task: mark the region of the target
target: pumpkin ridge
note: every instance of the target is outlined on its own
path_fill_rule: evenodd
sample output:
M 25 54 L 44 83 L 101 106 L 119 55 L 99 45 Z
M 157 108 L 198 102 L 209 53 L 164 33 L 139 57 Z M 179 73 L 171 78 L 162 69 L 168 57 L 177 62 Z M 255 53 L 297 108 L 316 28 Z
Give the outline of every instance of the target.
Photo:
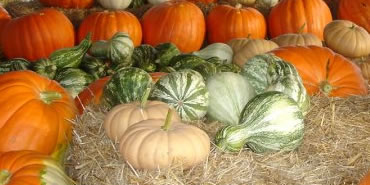
M 151 136 L 158 132 L 157 130 L 153 130 L 151 131 L 147 131 L 150 132 L 145 134 L 147 135 L 141 136 L 145 139 L 143 140 L 141 140 L 140 144 L 138 145 L 138 149 L 139 151 L 142 147 L 143 149 L 143 144 L 147 143 L 145 141 L 150 139 L 150 135 Z M 136 156 L 137 158 L 137 159 L 139 166 L 143 166 L 142 161 L 141 159 L 140 161 L 140 157 L 142 157 L 139 155 L 144 153 L 140 153 Z M 145 130 L 147 130 L 146 128 Z

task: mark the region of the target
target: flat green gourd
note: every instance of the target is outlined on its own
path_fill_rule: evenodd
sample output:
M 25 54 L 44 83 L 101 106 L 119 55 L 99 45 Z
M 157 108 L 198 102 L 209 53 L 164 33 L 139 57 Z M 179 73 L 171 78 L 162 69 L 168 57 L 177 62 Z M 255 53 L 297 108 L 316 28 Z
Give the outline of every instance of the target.
M 34 71 L 39 74 L 43 76 L 48 77 L 50 79 L 54 79 L 57 71 L 57 68 L 56 63 L 48 59 L 41 59 L 37 61 L 36 61 L 34 65 L 33 66 L 33 71 Z
M 301 109 L 305 116 L 309 110 L 310 106 L 310 98 L 296 69 L 293 65 L 285 61 L 278 57 L 271 54 L 261 54 L 263 55 L 258 55 L 248 60 L 244 66 L 242 71 L 242 75 L 248 80 L 255 89 L 257 94 L 269 91 L 277 91 L 285 93 L 296 101 Z
M 158 80 L 153 89 L 151 96 L 152 99 L 161 101 L 166 103 L 175 108 L 181 118 L 185 121 L 189 121 L 198 120 L 203 118 L 207 112 L 209 101 L 209 94 L 204 81 L 203 77 L 197 72 L 193 70 L 189 69 L 184 70 L 176 71 L 162 77 Z
M 238 152 L 246 145 L 253 151 L 258 153 L 280 151 L 280 150 L 287 151 L 293 150 L 299 147 L 303 140 L 304 132 L 304 117 L 296 102 L 291 98 L 285 94 L 275 91 L 270 91 L 258 95 L 252 98 L 244 108 L 238 125 L 230 125 L 225 127 L 218 131 L 215 137 L 215 143 L 221 150 L 233 152 Z
M 213 76 L 208 79 L 206 84 L 209 92 L 209 105 L 207 115 L 211 120 L 216 120 L 222 123 L 229 125 L 235 125 L 239 124 L 239 122 L 242 110 L 249 101 L 252 98 L 256 95 L 253 86 L 241 75 L 236 73 L 230 72 L 222 72 Z
M 224 63 L 225 64 L 230 64 L 232 61 L 233 56 L 233 52 L 232 48 L 228 45 L 224 43 L 213 43 L 198 51 L 193 52 L 192 54 L 193 54 L 200 57 L 204 59 L 208 59 L 213 57 L 217 57 L 221 59 Z
M 1 74 L 12 71 L 29 70 L 31 68 L 32 64 L 28 61 L 26 59 L 20 58 L 14 58 L 0 63 L 0 74 Z
M 80 69 L 76 68 L 64 68 L 62 69 L 56 73 L 55 80 L 59 82 L 61 86 L 62 86 L 67 89 L 67 90 L 73 98 L 74 98 L 91 83 L 94 81 L 94 77 Z
M 155 48 L 150 45 L 146 44 L 142 44 L 134 49 L 132 56 L 132 61 L 134 65 L 135 66 L 139 68 L 143 69 L 148 72 L 155 72 L 157 68 L 156 63 L 155 65 L 156 55 L 157 52 Z
M 82 69 L 89 74 L 93 76 L 95 80 L 96 80 L 108 75 L 108 67 L 105 63 L 105 62 L 98 58 L 96 58 L 86 54 L 83 59 L 81 65 L 80 63 L 80 68 Z
M 156 62 L 160 67 L 164 67 L 169 65 L 170 64 L 170 60 L 174 57 L 181 54 L 180 50 L 177 48 L 175 44 L 171 43 L 160 43 L 162 44 L 158 44 L 155 48 L 157 51 L 155 64 Z
M 56 65 L 58 69 L 67 68 L 78 68 L 81 62 L 83 57 L 87 52 L 91 46 L 92 43 L 91 38 L 91 33 L 89 33 L 84 40 L 82 40 L 80 44 L 74 47 L 70 48 L 66 48 L 60 49 L 52 53 L 49 58 Z
M 103 90 L 103 102 L 109 109 L 119 104 L 128 103 L 136 101 L 140 101 L 144 94 L 147 88 L 152 87 L 153 83 L 151 76 L 147 72 L 142 69 L 137 68 L 133 67 L 125 67 L 127 68 L 122 68 L 112 75 L 110 80 L 106 84 Z
M 182 54 L 177 56 L 176 56 L 172 58 L 170 62 L 170 66 L 174 68 L 175 70 L 186 69 L 192 69 L 205 62 L 205 60 L 197 56 L 190 54 Z

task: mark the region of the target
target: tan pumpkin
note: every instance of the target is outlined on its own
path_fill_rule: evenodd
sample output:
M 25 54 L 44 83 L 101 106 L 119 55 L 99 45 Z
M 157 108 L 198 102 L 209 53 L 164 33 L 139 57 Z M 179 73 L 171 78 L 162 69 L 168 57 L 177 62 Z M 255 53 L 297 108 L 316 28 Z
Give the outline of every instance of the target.
M 176 111 L 171 110 L 165 120 L 153 119 L 142 121 L 129 127 L 123 136 L 120 140 L 120 151 L 122 158 L 135 168 L 138 169 L 148 169 L 167 168 L 174 165 L 182 165 L 183 169 L 191 168 L 205 160 L 209 154 L 210 150 L 210 140 L 208 135 L 202 130 L 195 126 L 175 121 L 171 121 L 171 114 Z
M 366 56 L 370 54 L 370 36 L 368 32 L 363 28 L 350 21 L 346 20 L 336 20 L 331 22 L 325 27 L 324 32 L 324 39 L 327 46 L 336 52 L 343 55 L 347 57 L 354 58 Z
M 311 45 L 322 46 L 322 41 L 315 35 L 311 33 L 287 33 L 289 34 L 284 34 L 279 36 L 272 39 L 270 39 L 281 47 L 286 46 L 306 46 Z
M 277 44 L 269 40 L 259 39 L 237 38 L 239 39 L 234 39 L 230 40 L 227 44 L 233 49 L 234 56 L 233 57 L 233 63 L 236 64 L 241 67 L 244 67 L 245 62 L 250 58 L 254 57 L 256 55 L 265 53 L 279 47 Z
M 145 94 L 141 102 L 134 102 L 126 104 L 121 104 L 116 106 L 108 112 L 105 118 L 104 122 L 104 126 L 106 133 L 111 140 L 116 141 L 121 138 L 124 133 L 128 127 L 141 121 L 149 119 L 165 119 L 169 108 L 169 105 L 163 102 L 159 101 L 147 101 L 149 94 L 149 89 Z M 181 119 L 176 112 L 173 117 L 174 121 L 181 121 Z

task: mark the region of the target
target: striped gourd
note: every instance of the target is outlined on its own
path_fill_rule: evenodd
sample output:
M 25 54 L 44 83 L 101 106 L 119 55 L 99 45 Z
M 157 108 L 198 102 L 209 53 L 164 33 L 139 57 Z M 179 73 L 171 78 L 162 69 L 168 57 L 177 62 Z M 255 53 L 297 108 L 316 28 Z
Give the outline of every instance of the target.
M 228 125 L 237 125 L 239 122 L 240 116 L 243 109 L 250 99 L 255 96 L 255 91 L 253 87 L 242 75 L 231 72 L 222 72 L 209 78 L 206 83 L 209 94 L 209 105 L 207 115 L 210 119 L 218 121 Z
M 288 95 L 296 101 L 301 109 L 304 115 L 307 113 L 310 107 L 310 98 L 296 69 L 293 65 L 287 62 L 276 56 L 269 54 L 261 54 L 263 55 L 258 55 L 248 60 L 244 66 L 242 73 L 252 85 L 255 89 L 257 94 L 259 94 L 268 91 L 277 91 L 282 92 Z
M 162 44 L 158 44 L 155 48 L 157 51 L 157 58 L 155 62 L 156 63 L 160 66 L 163 67 L 167 66 L 170 64 L 170 60 L 174 57 L 181 54 L 180 50 L 177 48 L 175 44 L 171 43 L 160 43 Z
M 205 62 L 205 60 L 197 56 L 190 54 L 182 54 L 177 56 L 176 56 L 172 58 L 170 62 L 170 66 L 174 68 L 175 70 L 186 69 L 192 69 Z
M 285 94 L 275 91 L 270 91 L 258 95 L 251 99 L 244 108 L 238 125 L 230 125 L 223 128 L 216 133 L 215 142 L 220 149 L 233 152 L 239 151 L 246 145 L 255 152 L 259 153 L 266 152 L 270 152 L 282 150 L 287 151 L 296 149 L 302 142 L 304 133 L 304 117 L 296 102 L 291 98 Z
M 98 58 L 93 57 L 87 54 L 86 54 L 83 59 L 81 65 L 80 63 L 80 68 L 84 70 L 86 72 L 94 77 L 94 80 L 96 80 L 108 75 L 108 65 L 102 60 Z
M 137 68 L 133 67 L 125 67 L 127 68 L 122 68 L 112 75 L 111 79 L 107 82 L 103 90 L 103 100 L 106 105 L 110 108 L 114 107 L 116 105 L 124 103 L 128 103 L 136 101 L 140 101 L 144 94 L 147 88 L 152 87 L 153 83 L 152 79 L 149 73 L 148 73 L 142 69 Z
M 14 58 L 0 63 L 0 74 L 1 74 L 12 71 L 27 70 L 31 68 L 31 63 L 25 59 L 21 58 Z
M 79 67 L 83 57 L 91 46 L 92 42 L 91 41 L 91 34 L 88 34 L 85 39 L 81 41 L 81 43 L 77 46 L 70 48 L 66 48 L 60 49 L 52 53 L 49 58 L 56 65 L 58 69 L 72 67 L 70 68 L 75 68 Z
M 48 77 L 50 79 L 54 79 L 55 75 L 56 75 L 57 67 L 55 63 L 48 59 L 41 59 L 37 61 L 36 61 L 34 65 L 33 66 L 33 71 L 34 71 L 39 74 L 43 76 Z
M 146 44 L 142 44 L 134 49 L 132 56 L 132 59 L 133 65 L 139 68 L 143 69 L 148 72 L 155 72 L 157 67 L 155 63 L 156 57 L 156 49 L 150 45 Z
M 182 120 L 187 121 L 198 120 L 204 117 L 207 112 L 209 101 L 209 95 L 203 77 L 197 72 L 190 69 L 182 70 L 170 73 L 168 75 L 161 77 L 154 87 L 151 97 L 156 100 L 162 101 L 167 103 L 176 109 Z
M 67 90 L 71 95 L 74 98 L 91 83 L 94 81 L 94 77 L 80 69 L 76 68 L 63 68 L 57 72 L 55 76 L 55 80 L 59 82 L 63 87 L 67 89 Z

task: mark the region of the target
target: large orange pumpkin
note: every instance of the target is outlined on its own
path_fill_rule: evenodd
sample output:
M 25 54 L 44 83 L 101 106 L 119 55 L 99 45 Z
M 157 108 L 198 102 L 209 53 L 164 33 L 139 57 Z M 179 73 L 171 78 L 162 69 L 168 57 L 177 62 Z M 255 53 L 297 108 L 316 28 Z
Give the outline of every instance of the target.
M 268 20 L 268 28 L 270 37 L 273 38 L 286 33 L 297 33 L 303 27 L 302 33 L 308 32 L 314 34 L 323 40 L 323 34 L 324 28 L 328 23 L 332 21 L 332 16 L 329 8 L 326 3 L 322 0 L 282 0 L 272 9 L 269 15 Z
M 124 32 L 128 33 L 134 44 L 136 46 L 140 45 L 142 41 L 142 30 L 141 25 L 138 19 L 130 12 L 117 10 L 118 11 L 109 11 L 105 10 L 107 11 L 93 13 L 86 17 L 81 24 L 78 31 L 78 39 L 80 43 L 90 31 L 92 34 L 92 41 L 105 40 L 109 40 L 115 33 L 120 32 Z
M 302 78 L 305 87 L 311 96 L 320 92 L 329 96 L 344 97 L 354 95 L 366 95 L 368 91 L 366 83 L 362 75 L 360 68 L 355 64 L 341 55 L 337 54 L 328 48 L 317 46 L 289 46 L 278 48 L 272 51 L 274 54 L 293 64 L 297 69 L 299 74 Z
M 33 61 L 43 58 L 47 58 L 53 52 L 58 49 L 70 47 L 74 47 L 75 35 L 73 25 L 63 13 L 53 8 L 47 8 L 40 11 L 21 17 L 13 19 L 4 26 L 1 40 L 1 44 L 3 47 L 3 52 L 7 58 L 24 58 L 28 60 Z
M 144 43 L 149 44 L 155 46 L 161 43 L 167 42 L 171 42 L 177 46 L 182 52 L 186 53 L 196 51 L 200 49 L 203 43 L 205 36 L 205 31 L 206 29 L 204 16 L 201 10 L 194 4 L 190 2 L 186 1 L 169 1 L 154 6 L 145 13 L 142 18 L 143 34 Z
M 0 152 L 20 150 L 30 150 L 37 151 L 44 154 L 50 154 L 56 157 L 64 153 L 66 147 L 71 139 L 71 125 L 70 121 L 75 117 L 77 111 L 72 98 L 65 89 L 61 87 L 58 83 L 31 71 L 17 71 L 10 72 L 0 75 L 0 109 Z
M 227 5 L 219 5 L 211 10 L 207 17 L 207 34 L 209 43 L 221 42 L 225 43 L 232 39 L 237 38 L 251 38 L 264 39 L 266 35 L 267 30 L 264 16 L 257 10 L 253 8 L 243 8 L 239 3 L 234 7 Z
M 64 8 L 88 8 L 92 6 L 94 2 L 94 0 L 40 0 L 40 2 L 46 5 L 51 6 L 59 7 Z
M 370 1 L 368 0 L 341 0 L 339 3 L 337 14 L 338 18 L 341 19 L 349 20 L 355 23 L 364 28 L 370 33 Z
M 9 21 L 11 18 L 7 11 L 2 7 L 0 5 L 0 37 L 1 39 L 1 34 L 4 27 L 7 22 L 9 22 Z M 1 41 L 0 43 L 0 53 L 1 51 Z

